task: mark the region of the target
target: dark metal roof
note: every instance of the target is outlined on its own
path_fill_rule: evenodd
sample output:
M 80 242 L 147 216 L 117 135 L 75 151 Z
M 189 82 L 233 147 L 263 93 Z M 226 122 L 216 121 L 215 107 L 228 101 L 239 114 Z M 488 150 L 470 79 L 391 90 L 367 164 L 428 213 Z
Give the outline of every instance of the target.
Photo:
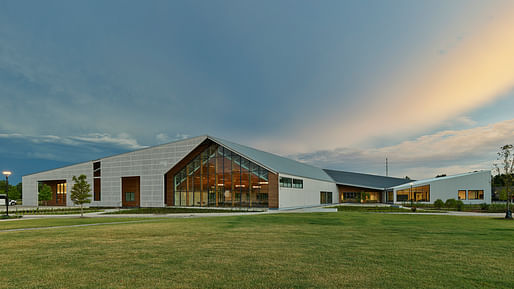
M 360 173 L 342 171 L 325 169 L 324 170 L 337 184 L 344 185 L 367 188 L 374 189 L 383 189 L 388 188 L 415 181 L 410 179 L 390 177 L 375 175 Z

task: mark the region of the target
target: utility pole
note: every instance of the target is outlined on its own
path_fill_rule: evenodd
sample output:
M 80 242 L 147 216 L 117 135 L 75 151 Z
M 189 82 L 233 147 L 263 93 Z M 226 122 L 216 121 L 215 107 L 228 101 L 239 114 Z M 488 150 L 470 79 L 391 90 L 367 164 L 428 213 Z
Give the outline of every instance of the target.
M 386 156 L 385 163 L 386 176 L 388 176 L 388 159 Z

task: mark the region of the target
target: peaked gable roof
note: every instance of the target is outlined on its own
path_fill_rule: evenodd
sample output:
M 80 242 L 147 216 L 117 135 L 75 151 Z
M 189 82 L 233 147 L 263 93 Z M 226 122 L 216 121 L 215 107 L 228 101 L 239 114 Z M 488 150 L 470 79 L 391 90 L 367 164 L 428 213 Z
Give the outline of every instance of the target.
M 304 163 L 280 156 L 235 143 L 215 137 L 208 136 L 209 139 L 245 157 L 274 172 L 315 179 L 324 181 L 333 182 L 332 178 L 322 169 L 314 166 L 309 165 Z
M 324 170 L 337 184 L 381 190 L 392 187 L 406 183 L 412 182 L 412 180 L 401 178 L 390 177 L 368 174 L 351 172 L 325 169 Z

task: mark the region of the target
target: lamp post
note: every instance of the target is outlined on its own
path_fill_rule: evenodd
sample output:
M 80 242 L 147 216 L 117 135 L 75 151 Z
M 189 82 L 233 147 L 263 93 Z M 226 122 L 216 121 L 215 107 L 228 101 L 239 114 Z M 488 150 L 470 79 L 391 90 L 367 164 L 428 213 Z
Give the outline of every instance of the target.
M 6 179 L 6 187 L 5 191 L 6 195 L 5 200 L 6 210 L 6 214 L 7 218 L 9 216 L 8 213 L 9 198 L 8 197 L 8 178 L 12 173 L 9 171 L 2 171 L 2 174 L 5 175 Z

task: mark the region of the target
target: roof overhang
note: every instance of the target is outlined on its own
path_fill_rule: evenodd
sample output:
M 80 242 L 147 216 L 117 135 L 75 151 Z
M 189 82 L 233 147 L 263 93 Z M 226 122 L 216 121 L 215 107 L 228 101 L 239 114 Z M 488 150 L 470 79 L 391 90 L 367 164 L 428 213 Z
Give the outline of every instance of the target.
M 380 187 L 382 188 L 377 187 L 369 186 L 354 184 L 349 183 L 335 182 L 337 186 L 338 185 L 342 185 L 356 187 L 369 189 L 380 190 L 386 190 L 390 188 L 391 187 Z

